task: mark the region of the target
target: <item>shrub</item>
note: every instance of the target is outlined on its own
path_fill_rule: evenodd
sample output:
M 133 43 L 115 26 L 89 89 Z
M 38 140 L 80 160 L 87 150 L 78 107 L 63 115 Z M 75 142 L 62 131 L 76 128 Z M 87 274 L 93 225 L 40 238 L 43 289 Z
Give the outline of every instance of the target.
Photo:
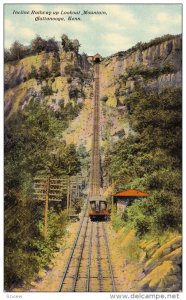
M 31 67 L 31 71 L 28 76 L 31 80 L 31 78 L 37 79 L 38 77 L 38 73 L 35 67 L 35 66 L 32 65 Z
M 44 96 L 48 96 L 53 95 L 53 91 L 51 87 L 48 85 L 44 86 L 42 86 L 41 91 L 42 92 Z
M 105 95 L 101 97 L 100 101 L 105 102 L 108 100 L 108 96 L 106 95 Z
M 75 67 L 72 65 L 68 65 L 66 66 L 65 67 L 65 74 L 68 75 L 73 76 L 74 70 L 75 72 Z
M 54 38 L 50 38 L 46 41 L 45 50 L 47 53 L 50 52 L 58 52 L 59 50 L 58 44 L 55 40 Z
M 50 77 L 50 72 L 47 66 L 45 64 L 43 67 L 42 65 L 39 69 L 39 76 L 41 80 L 48 79 L 46 78 Z
M 122 213 L 117 213 L 115 209 L 113 207 L 112 212 L 112 226 L 116 232 L 121 228 L 124 226 L 124 221 L 122 217 Z
M 124 75 L 120 76 L 120 78 L 124 81 L 126 81 L 129 77 L 133 77 L 136 75 L 140 75 L 144 77 L 146 79 L 155 78 L 161 75 L 162 74 L 171 73 L 175 72 L 175 66 L 170 61 L 166 61 L 161 67 L 151 67 L 139 66 L 128 68 L 126 71 L 128 72 Z
M 43 51 L 44 51 L 46 47 L 46 43 L 47 43 L 45 39 L 41 38 L 38 34 L 35 39 L 34 37 L 34 39 L 31 42 L 31 49 L 32 53 L 37 54 L 38 54 Z
M 56 77 L 60 76 L 60 64 L 58 60 L 56 59 L 58 58 L 53 58 L 52 63 L 52 65 L 51 72 L 54 77 Z

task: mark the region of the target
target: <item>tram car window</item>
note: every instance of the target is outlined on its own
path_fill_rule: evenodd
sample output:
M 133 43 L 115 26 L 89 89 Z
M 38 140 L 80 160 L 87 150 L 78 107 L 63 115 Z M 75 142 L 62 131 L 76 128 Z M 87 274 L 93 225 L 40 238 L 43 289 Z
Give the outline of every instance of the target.
M 100 211 L 104 211 L 106 208 L 107 207 L 106 202 L 102 201 L 100 201 Z
M 95 201 L 91 201 L 90 204 L 91 209 L 94 210 L 96 209 L 96 202 Z

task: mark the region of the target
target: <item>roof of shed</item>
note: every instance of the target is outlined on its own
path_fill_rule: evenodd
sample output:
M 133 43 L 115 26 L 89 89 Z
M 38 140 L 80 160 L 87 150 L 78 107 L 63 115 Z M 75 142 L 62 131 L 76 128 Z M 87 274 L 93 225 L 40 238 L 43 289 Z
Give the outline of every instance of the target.
M 145 197 L 150 196 L 150 194 L 136 190 L 132 189 L 128 189 L 130 190 L 126 190 L 115 194 L 113 194 L 113 196 L 122 197 Z

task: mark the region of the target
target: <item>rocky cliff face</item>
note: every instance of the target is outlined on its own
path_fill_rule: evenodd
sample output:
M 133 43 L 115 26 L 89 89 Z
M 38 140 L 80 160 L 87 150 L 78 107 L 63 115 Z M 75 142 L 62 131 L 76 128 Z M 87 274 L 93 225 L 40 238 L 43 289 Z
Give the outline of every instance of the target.
M 5 113 L 6 117 L 10 117 L 12 113 L 16 112 L 18 108 L 23 108 L 29 100 L 33 97 L 42 104 L 45 100 L 52 109 L 57 111 L 59 108 L 59 102 L 63 101 L 66 106 L 68 102 L 73 105 L 83 103 L 85 99 L 89 97 L 90 86 L 86 83 L 91 81 L 92 76 L 89 72 L 90 66 L 86 56 L 80 56 L 73 52 L 67 52 L 62 51 L 56 54 L 42 52 L 41 54 L 27 57 L 18 62 L 5 64 Z
M 115 88 L 110 94 L 110 98 L 113 97 L 116 104 L 123 100 L 125 96 L 135 88 L 135 84 L 137 83 L 150 89 L 156 89 L 160 92 L 164 87 L 171 86 L 181 86 L 181 66 L 182 50 L 181 52 L 182 39 L 180 35 L 171 40 L 163 42 L 154 46 L 152 46 L 144 50 L 137 49 L 131 53 L 119 53 L 104 60 L 102 64 L 102 77 L 101 75 L 102 92 L 103 96 L 109 87 L 115 86 Z M 123 76 L 123 84 L 121 88 L 121 80 Z M 116 94 L 117 89 L 120 93 Z M 159 74 L 157 71 L 159 68 Z
M 153 241 L 145 241 L 141 242 L 140 246 L 142 250 L 141 260 L 144 264 L 144 278 L 138 283 L 143 291 L 148 291 L 152 292 L 153 291 L 172 292 L 181 290 L 181 279 L 182 257 L 182 237 L 178 235 L 178 236 L 172 238 L 165 241 L 163 245 L 159 247 L 157 243 Z
M 145 238 L 139 239 L 137 238 L 133 229 L 127 231 L 124 227 L 115 234 L 114 245 L 117 245 L 118 252 L 114 260 L 115 266 L 118 259 L 117 257 L 122 257 L 120 264 L 123 280 L 120 284 L 121 287 L 119 291 L 134 292 L 132 291 L 153 292 L 172 292 L 181 291 L 182 253 L 182 237 L 177 233 L 176 237 L 173 233 L 165 234 L 159 241 L 157 237 L 144 239 Z
M 5 64 L 4 76 L 5 90 L 16 86 L 25 81 L 29 79 L 33 66 L 38 72 L 41 67 L 47 66 L 51 73 L 49 77 L 52 77 L 53 64 L 57 64 L 59 68 L 59 75 L 63 76 L 67 75 L 68 71 L 64 68 L 78 68 L 83 72 L 89 72 L 90 64 L 86 55 L 79 55 L 73 51 L 67 52 L 61 51 L 58 53 L 47 53 L 44 51 L 37 55 L 29 56 L 19 61 L 8 63 Z M 69 71 L 73 72 L 72 69 Z
M 69 127 L 64 134 L 64 138 L 68 143 L 83 144 L 90 150 L 91 144 L 91 134 L 92 130 L 91 126 L 93 95 L 93 71 L 91 58 L 84 55 L 79 55 L 73 51 L 69 52 L 60 51 L 58 54 L 48 53 L 44 52 L 38 55 L 26 57 L 18 62 L 5 64 L 5 109 L 6 117 L 10 117 L 12 113 L 16 112 L 19 107 L 23 109 L 32 97 L 41 102 L 46 101 L 52 110 L 58 110 L 60 101 L 64 101 L 64 109 L 69 102 L 73 105 L 82 105 L 79 115 L 69 123 Z M 101 127 L 102 147 L 106 146 L 108 142 L 112 142 L 123 136 L 127 136 L 130 130 L 127 118 L 124 118 L 126 112 L 125 101 L 126 97 L 138 87 L 142 87 L 149 91 L 156 90 L 160 93 L 165 88 L 173 86 L 180 87 L 182 82 L 181 72 L 182 42 L 182 36 L 176 36 L 170 39 L 144 47 L 140 46 L 125 52 L 120 52 L 104 59 L 100 65 L 100 89 L 101 111 Z M 49 92 L 46 91 L 45 86 L 49 86 Z M 43 73 L 44 68 L 49 69 L 47 71 Z

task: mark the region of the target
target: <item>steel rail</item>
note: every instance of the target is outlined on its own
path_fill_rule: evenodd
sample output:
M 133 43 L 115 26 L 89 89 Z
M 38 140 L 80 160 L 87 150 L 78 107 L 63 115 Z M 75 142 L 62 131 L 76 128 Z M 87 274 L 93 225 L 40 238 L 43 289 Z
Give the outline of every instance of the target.
M 100 222 L 95 223 L 97 224 L 97 228 L 96 226 L 97 232 L 97 236 L 96 234 L 97 238 L 97 259 L 98 275 L 99 289 L 101 292 L 102 288 L 101 283 L 102 278 L 100 260 L 100 244 L 99 237 L 100 239 L 99 232 L 99 227 L 98 223 Z
M 115 292 L 116 290 L 114 279 L 114 277 L 111 261 L 110 256 L 110 252 L 108 243 L 107 236 L 104 224 L 102 222 L 102 227 L 104 235 L 105 245 L 106 243 L 107 255 L 107 259 L 108 261 L 110 274 L 112 283 L 112 291 Z
M 75 274 L 74 276 L 74 280 L 72 288 L 72 292 L 75 292 L 77 280 L 78 280 L 79 271 L 82 259 L 83 252 L 86 238 L 86 234 L 88 226 L 89 220 L 88 216 L 87 218 L 85 228 L 83 238 L 81 245 L 80 256 L 79 254 L 78 261 Z
M 78 241 L 79 237 L 82 227 L 86 213 L 87 209 L 87 205 L 86 204 L 85 210 L 80 223 L 79 226 L 72 248 L 68 258 L 66 266 L 59 285 L 58 292 L 61 292 L 63 284 L 65 279 L 71 262 L 74 252 L 75 249 Z
M 89 292 L 90 288 L 90 277 L 91 261 L 92 248 L 92 244 L 93 228 L 93 223 L 91 222 L 90 236 L 89 241 L 89 246 L 88 261 L 88 266 L 87 275 L 86 288 L 86 292 Z

